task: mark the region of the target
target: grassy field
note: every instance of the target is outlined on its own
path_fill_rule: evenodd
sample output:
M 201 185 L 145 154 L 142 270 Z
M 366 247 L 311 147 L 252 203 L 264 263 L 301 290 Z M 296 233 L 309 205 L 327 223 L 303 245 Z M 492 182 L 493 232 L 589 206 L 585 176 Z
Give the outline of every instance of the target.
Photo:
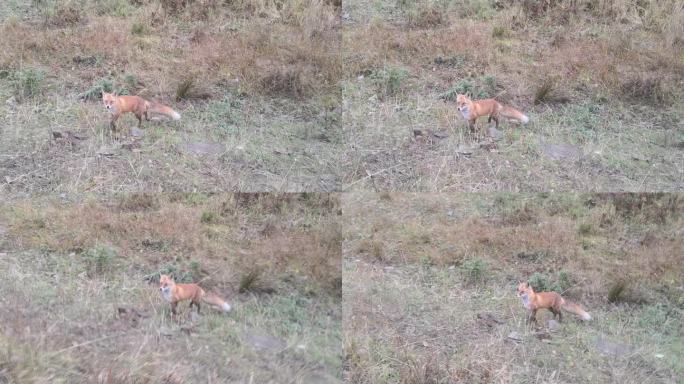
M 343 248 L 343 338 L 346 380 L 357 383 L 681 383 L 684 378 L 684 268 L 682 262 L 682 195 L 630 195 L 547 194 L 539 195 L 478 194 L 375 194 L 362 192 L 343 196 L 345 242 Z M 518 282 L 528 280 L 539 290 L 553 290 L 586 307 L 594 319 L 585 323 L 568 313 L 556 330 L 548 311 L 539 311 L 537 326 L 525 326 L 525 311 L 515 291 Z
M 245 0 L 226 2 L 215 0 L 182 1 L 170 0 L 12 0 L 0 2 L 0 160 L 0 192 L 22 195 L 73 193 L 113 194 L 122 192 L 263 191 L 328 191 L 338 189 L 340 177 L 339 160 L 341 148 L 339 31 L 336 7 L 322 0 L 265 1 Z M 108 128 L 109 117 L 100 100 L 102 90 L 138 95 L 170 105 L 182 115 L 180 122 L 152 122 L 144 124 L 142 131 L 132 130 L 138 122 L 131 114 L 119 121 L 119 132 L 113 134 Z
M 341 231 L 336 223 L 340 201 L 331 195 L 306 195 L 244 194 L 207 196 L 206 195 L 133 195 L 115 200 L 71 202 L 55 199 L 17 201 L 0 207 L 0 346 L 0 383 L 337 383 L 341 375 Z M 199 316 L 181 303 L 179 315 L 174 318 L 158 291 L 158 273 L 172 273 L 179 282 L 196 282 L 225 298 L 233 307 L 232 313 L 225 314 L 204 306 Z
M 677 191 L 683 188 L 684 98 L 684 5 L 677 1 L 645 1 L 607 0 L 547 1 L 352 0 L 343 2 L 343 126 L 346 150 L 343 190 L 444 191 Z M 531 122 L 525 126 L 503 122 L 497 140 L 485 136 L 486 119 L 479 121 L 479 134 L 471 135 L 455 107 L 454 94 L 469 92 L 476 98 L 495 97 L 499 102 L 514 106 L 530 116 Z

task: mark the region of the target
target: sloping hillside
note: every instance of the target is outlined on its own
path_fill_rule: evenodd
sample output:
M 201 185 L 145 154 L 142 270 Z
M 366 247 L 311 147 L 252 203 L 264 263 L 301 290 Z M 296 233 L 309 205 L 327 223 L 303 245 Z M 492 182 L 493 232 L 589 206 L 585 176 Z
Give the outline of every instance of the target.
M 343 330 L 346 380 L 356 383 L 539 383 L 617 382 L 622 383 L 679 383 L 684 378 L 682 325 L 684 317 L 684 265 L 682 261 L 682 195 L 587 195 L 565 194 L 525 195 L 491 194 L 379 194 L 361 193 L 344 195 L 345 235 L 343 274 Z M 538 290 L 560 292 L 566 299 L 583 305 L 594 319 L 586 323 L 566 312 L 561 324 L 548 324 L 552 313 L 539 310 L 537 326 L 525 326 L 526 312 L 515 290 L 520 281 L 528 281 Z
M 13 0 L 0 3 L 0 130 L 0 175 L 2 191 L 15 194 L 86 193 L 105 194 L 142 191 L 330 191 L 339 186 L 340 96 L 338 83 L 341 71 L 337 9 L 323 0 L 275 1 L 75 0 Z M 136 130 L 137 121 L 131 114 L 121 119 L 117 133 L 108 130 L 109 115 L 99 100 L 102 90 L 142 96 L 171 106 L 183 116 L 178 122 L 153 121 Z
M 343 3 L 344 123 L 347 165 L 343 188 L 415 191 L 575 191 L 662 191 L 681 190 L 684 134 L 684 3 L 677 1 L 628 1 L 620 0 L 538 1 L 350 0 Z M 530 123 L 524 126 L 503 122 L 498 131 L 485 138 L 486 118 L 479 120 L 479 134 L 470 134 L 453 101 L 456 94 L 470 92 L 476 98 L 496 98 L 499 102 L 520 109 L 530 116 Z

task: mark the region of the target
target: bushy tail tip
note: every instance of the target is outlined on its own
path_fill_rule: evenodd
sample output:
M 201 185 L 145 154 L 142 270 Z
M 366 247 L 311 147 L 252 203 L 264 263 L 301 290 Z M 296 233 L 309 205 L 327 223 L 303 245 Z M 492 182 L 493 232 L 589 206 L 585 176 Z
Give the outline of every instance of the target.
M 224 303 L 221 305 L 221 309 L 225 312 L 229 312 L 231 311 L 231 307 L 228 303 Z
M 181 116 L 180 114 L 174 111 L 172 112 L 174 113 L 170 116 L 175 120 L 180 120 Z
M 526 115 L 522 115 L 521 121 L 523 124 L 527 124 L 529 121 L 529 117 Z

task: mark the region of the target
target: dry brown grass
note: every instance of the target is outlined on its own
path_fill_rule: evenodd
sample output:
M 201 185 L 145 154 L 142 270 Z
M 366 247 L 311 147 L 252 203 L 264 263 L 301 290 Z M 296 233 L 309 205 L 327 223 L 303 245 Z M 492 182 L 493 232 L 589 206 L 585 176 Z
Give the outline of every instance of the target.
M 348 244 L 352 251 L 369 261 L 398 265 L 427 262 L 438 266 L 461 265 L 469 259 L 478 258 L 491 261 L 497 271 L 516 270 L 524 276 L 530 276 L 535 272 L 565 269 L 583 272 L 582 280 L 595 282 L 596 286 L 605 287 L 608 283 L 592 276 L 614 276 L 616 264 L 629 265 L 631 271 L 638 271 L 639 280 L 655 281 L 676 269 L 677 249 L 682 246 L 681 241 L 673 239 L 671 230 L 663 232 L 650 225 L 671 227 L 682 219 L 682 197 L 675 194 L 640 194 L 574 196 L 568 199 L 570 205 L 559 209 L 556 204 L 533 197 L 516 196 L 504 205 L 491 204 L 497 199 L 495 195 L 471 195 L 475 202 L 469 203 L 467 194 L 445 201 L 443 194 L 418 195 L 394 194 L 391 200 L 370 197 L 369 201 L 361 202 L 355 197 L 353 203 L 345 205 L 345 211 L 360 225 L 351 227 L 355 232 L 349 235 L 356 239 Z M 463 208 L 454 208 L 454 204 L 461 205 L 487 204 L 491 213 L 458 214 L 454 217 L 445 216 L 444 212 Z M 599 204 L 589 210 L 579 204 Z M 633 231 L 633 225 L 637 225 L 643 230 Z M 364 218 L 354 217 L 362 212 Z
M 7 37 L 1 43 L 0 68 L 16 70 L 21 66 L 34 66 L 49 69 L 55 78 L 67 76 L 75 81 L 75 85 L 86 87 L 99 78 L 110 74 L 113 68 L 125 69 L 129 73 L 134 73 L 145 84 L 148 91 L 156 95 L 168 95 L 187 74 L 203 74 L 202 82 L 215 86 L 238 79 L 243 90 L 271 95 L 285 94 L 301 97 L 319 96 L 323 92 L 329 92 L 340 77 L 339 44 L 334 7 L 318 0 L 287 2 L 285 7 L 281 7 L 275 2 L 264 2 L 248 13 L 258 15 L 263 13 L 266 17 L 254 17 L 250 23 L 239 23 L 236 11 L 242 8 L 238 3 L 232 7 L 220 6 L 214 2 L 162 2 L 161 10 L 156 2 L 146 2 L 136 13 L 135 17 L 121 18 L 71 12 L 71 6 L 59 7 L 52 21 L 66 27 L 58 34 L 51 29 L 37 28 L 35 24 L 11 20 L 2 24 L 2 34 Z M 72 59 L 78 55 L 99 58 L 99 64 L 90 68 L 73 68 Z M 180 18 L 189 23 L 190 33 L 183 33 L 173 18 Z M 143 25 L 148 32 L 140 36 L 130 33 L 134 25 Z M 298 81 L 282 83 L 268 81 L 274 78 L 289 78 L 294 76 Z M 214 10 L 209 14 L 194 12 L 202 9 Z
M 471 1 L 448 4 L 426 0 L 418 2 L 382 2 L 383 8 L 360 0 L 344 4 L 349 17 L 343 28 L 343 44 L 346 118 L 347 170 L 343 183 L 344 190 L 364 189 L 414 191 L 581 190 L 604 191 L 678 190 L 677 154 L 665 145 L 652 145 L 642 129 L 659 116 L 675 116 L 648 134 L 677 136 L 680 123 L 684 56 L 680 49 L 674 49 L 667 31 L 660 26 L 678 19 L 679 5 L 674 2 L 642 2 L 644 9 L 636 11 L 633 2 L 558 1 L 502 2 Z M 506 124 L 502 142 L 484 143 L 481 136 L 469 135 L 452 103 L 442 103 L 452 94 L 471 90 L 477 99 L 493 97 L 530 115 L 531 123 L 523 127 Z M 581 162 L 550 161 L 544 143 L 566 142 L 584 149 Z M 657 157 L 666 154 L 668 166 L 656 175 L 632 160 L 637 152 L 648 152 Z M 403 71 L 404 75 L 393 88 L 400 91 L 389 93 L 377 85 L 377 78 L 393 71 Z M 440 11 L 442 22 L 411 25 L 422 10 Z M 437 132 L 440 138 L 433 140 L 413 137 L 414 132 Z M 632 184 L 647 174 L 663 183 Z
M 678 291 L 684 277 L 679 249 L 684 245 L 677 235 L 682 222 L 682 195 L 669 194 L 576 195 L 572 194 L 528 195 L 492 194 L 392 194 L 389 198 L 370 193 L 344 195 L 346 241 L 343 272 L 345 283 L 343 299 L 345 371 L 347 380 L 357 383 L 374 383 L 388 376 L 401 383 L 532 382 L 543 376 L 551 383 L 616 380 L 627 383 L 678 383 L 684 371 L 678 356 L 682 346 L 678 324 L 683 304 Z M 515 296 L 516 283 L 529 278 L 588 308 L 594 319 L 587 324 L 565 315 L 559 330 L 550 333 L 544 324 L 548 314 L 543 313 L 538 327 L 525 327 L 524 310 Z M 627 343 L 634 350 L 626 356 L 605 356 L 598 352 L 598 339 Z M 372 254 L 373 243 L 386 249 L 381 259 Z M 508 338 L 512 335 L 521 339 L 515 342 Z
M 53 203 L 37 206 L 32 200 L 10 206 L 12 218 L 8 232 L 14 247 L 28 249 L 38 248 L 62 254 L 72 253 L 79 255 L 102 244 L 115 249 L 120 257 L 127 258 L 144 253 L 141 263 L 153 271 L 177 260 L 183 264 L 198 259 L 206 271 L 220 265 L 231 272 L 220 279 L 249 274 L 255 269 L 260 270 L 272 286 L 278 285 L 280 280 L 294 273 L 304 275 L 325 291 L 335 294 L 341 286 L 339 259 L 340 234 L 333 224 L 337 203 L 333 195 L 287 195 L 253 194 L 255 202 L 238 204 L 240 197 L 233 195 L 212 198 L 201 204 L 189 204 L 182 195 L 169 197 L 137 194 L 123 199 L 105 204 L 94 202 L 69 206 Z M 206 220 L 204 215 L 210 215 L 215 219 Z M 301 224 L 302 219 L 307 222 L 306 226 Z
M 328 194 L 243 194 L 203 195 L 186 194 L 168 195 L 137 194 L 103 201 L 71 202 L 37 199 L 17 201 L 0 207 L 0 268 L 6 277 L 0 285 L 2 296 L 12 297 L 0 308 L 1 328 L 0 379 L 10 382 L 139 383 L 212 382 L 280 382 L 307 383 L 318 380 L 335 384 L 340 373 L 341 236 L 337 220 L 339 205 L 336 197 Z M 203 306 L 199 316 L 180 304 L 180 316 L 172 316 L 157 291 L 158 273 L 172 273 L 178 281 L 192 281 L 228 300 L 234 308 L 228 315 Z M 241 283 L 252 278 L 249 289 L 239 290 Z

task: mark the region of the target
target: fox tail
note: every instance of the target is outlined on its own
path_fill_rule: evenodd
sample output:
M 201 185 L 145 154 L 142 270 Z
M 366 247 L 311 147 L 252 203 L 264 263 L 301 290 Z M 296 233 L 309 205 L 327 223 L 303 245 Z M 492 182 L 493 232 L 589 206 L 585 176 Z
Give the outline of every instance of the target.
M 573 303 L 565 301 L 562 306 L 562 309 L 566 311 L 577 315 L 581 317 L 582 320 L 587 321 L 591 320 L 591 318 L 590 314 L 583 309 L 580 305 Z
M 179 120 L 181 117 L 181 115 L 168 106 L 154 102 L 150 102 L 148 109 L 151 112 L 165 115 L 175 120 Z
M 202 300 L 203 301 L 214 306 L 215 306 L 224 312 L 228 312 L 231 310 L 231 306 L 225 301 L 216 295 L 211 293 L 207 293 L 203 295 Z
M 524 114 L 516 109 L 511 107 L 507 106 L 503 107 L 499 113 L 501 116 L 519 121 L 524 124 L 528 123 L 529 121 L 529 117 Z

